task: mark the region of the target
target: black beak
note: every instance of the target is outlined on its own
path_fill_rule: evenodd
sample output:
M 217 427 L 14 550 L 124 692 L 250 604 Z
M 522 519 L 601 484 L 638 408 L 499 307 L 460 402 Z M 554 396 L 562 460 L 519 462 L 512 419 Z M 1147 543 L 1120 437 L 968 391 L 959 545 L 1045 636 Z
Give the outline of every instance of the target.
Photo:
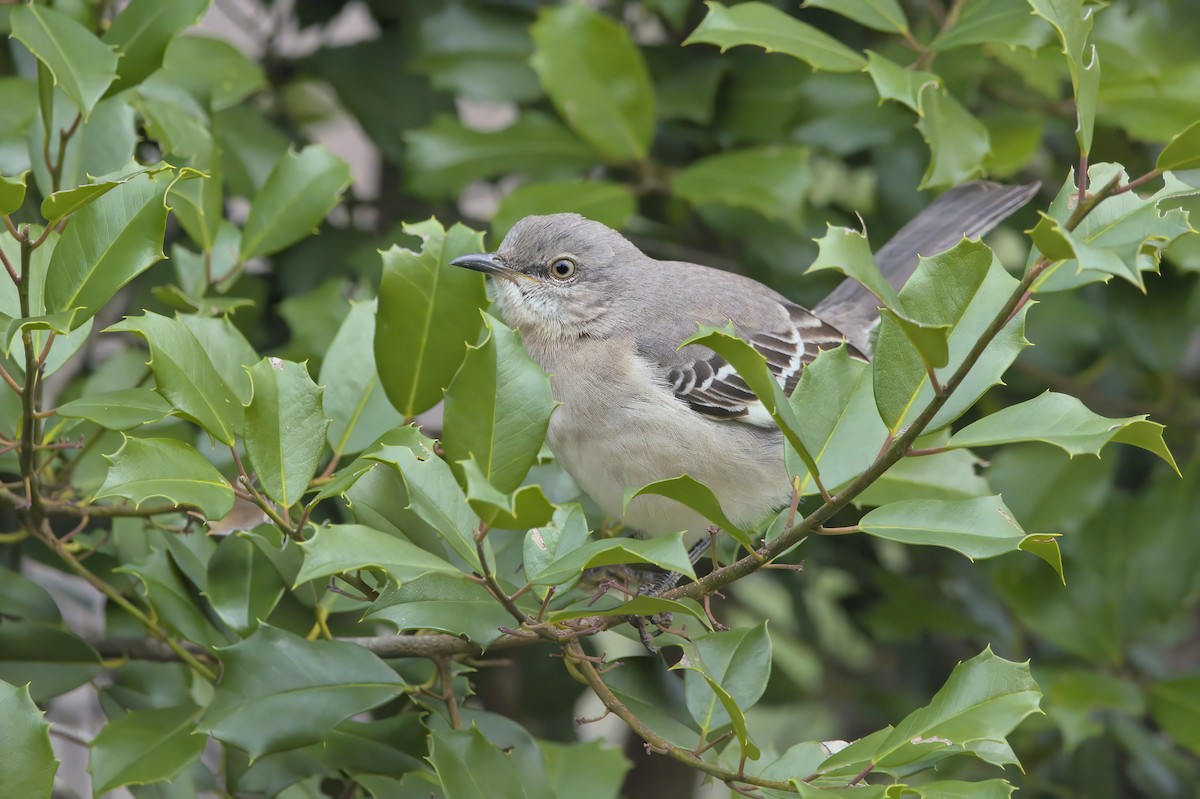
M 510 279 L 515 271 L 506 265 L 496 254 L 488 253 L 472 254 L 461 256 L 451 261 L 452 265 L 491 275 Z

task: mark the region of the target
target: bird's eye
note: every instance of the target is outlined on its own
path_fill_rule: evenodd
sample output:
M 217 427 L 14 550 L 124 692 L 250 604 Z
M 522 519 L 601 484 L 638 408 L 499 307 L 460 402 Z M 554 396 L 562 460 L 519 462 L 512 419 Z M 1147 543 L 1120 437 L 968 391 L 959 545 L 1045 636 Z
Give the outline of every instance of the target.
M 558 280 L 567 280 L 574 276 L 577 268 L 575 263 L 571 260 L 566 258 L 560 258 L 555 260 L 551 263 L 549 272 L 552 277 Z

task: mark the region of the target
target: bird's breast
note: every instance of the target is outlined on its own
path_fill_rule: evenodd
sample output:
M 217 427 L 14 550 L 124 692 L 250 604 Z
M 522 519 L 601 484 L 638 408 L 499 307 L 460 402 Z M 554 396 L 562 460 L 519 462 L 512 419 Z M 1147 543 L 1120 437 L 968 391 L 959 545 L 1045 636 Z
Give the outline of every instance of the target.
M 531 354 L 551 376 L 553 394 L 560 405 L 551 417 L 546 441 L 560 463 L 586 493 L 609 515 L 648 536 L 686 530 L 697 536 L 709 525 L 699 514 L 672 500 L 655 496 L 639 497 L 624 508 L 625 492 L 686 473 L 714 489 L 726 515 L 739 525 L 752 526 L 788 498 L 788 484 L 779 434 L 734 422 L 713 421 L 693 411 L 675 397 L 653 366 L 637 356 L 632 341 L 585 339 L 568 348 L 529 347 Z

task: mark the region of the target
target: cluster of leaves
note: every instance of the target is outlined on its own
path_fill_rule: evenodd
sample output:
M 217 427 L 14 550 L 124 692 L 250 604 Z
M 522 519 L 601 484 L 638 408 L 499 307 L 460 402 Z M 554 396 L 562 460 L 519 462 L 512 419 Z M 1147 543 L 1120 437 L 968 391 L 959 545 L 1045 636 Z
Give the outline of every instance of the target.
M 1196 666 L 1184 660 L 1198 583 L 1196 468 L 1179 480 L 1160 425 L 1137 413 L 1147 404 L 1188 431 L 1200 425 L 1182 387 L 1199 260 L 1187 216 L 1200 166 L 1196 61 L 1165 3 L 1098 10 L 1080 0 L 964 0 L 905 9 L 897 0 L 810 0 L 806 11 L 761 3 L 626 2 L 600 13 L 580 4 L 368 2 L 378 36 L 293 57 L 272 49 L 284 24 L 334 27 L 343 4 L 312 1 L 264 14 L 262 65 L 223 41 L 187 31 L 210 9 L 208 0 L 7 4 L 0 156 L 2 366 L 0 456 L 8 532 L 0 534 L 0 784 L 17 795 L 49 796 L 57 769 L 39 704 L 89 683 L 108 721 L 87 744 L 94 793 L 127 786 L 138 796 L 612 796 L 638 793 L 626 754 L 569 732 L 579 680 L 648 747 L 754 796 L 1009 797 L 1015 784 L 1096 796 L 1186 796 L 1200 772 Z M 593 568 L 649 565 L 693 575 L 680 535 L 645 541 L 611 535 L 541 443 L 554 408 L 548 380 L 488 306 L 483 278 L 448 262 L 486 247 L 483 233 L 449 219 L 470 214 L 470 196 L 491 198 L 491 242 L 527 213 L 572 210 L 631 231 L 652 254 L 723 253 L 786 289 L 802 270 L 837 270 L 871 288 L 884 310 L 872 365 L 825 351 L 786 397 L 755 350 L 722 329 L 694 337 L 732 362 L 784 431 L 796 502 L 754 531 L 730 525 L 709 489 L 686 476 L 641 488 L 688 504 L 729 533 L 713 573 L 659 597 L 628 598 L 593 581 Z M 926 259 L 899 293 L 883 282 L 863 233 L 823 222 L 869 208 L 885 230 L 915 212 L 914 190 L 1021 172 L 1062 186 L 1006 268 L 989 246 L 970 240 Z M 298 132 L 330 111 L 332 96 L 380 149 L 387 197 L 347 196 L 349 166 Z M 107 603 L 100 631 L 91 635 L 32 575 L 63 570 Z M 657 639 L 681 675 L 644 651 L 624 619 L 664 613 L 676 619 Z M 513 121 L 499 130 L 466 125 L 473 101 L 503 102 Z M 809 571 L 773 581 L 761 567 L 801 551 Z M 518 661 L 503 692 L 487 689 L 495 652 Z M 1179 268 L 1165 297 L 1147 280 L 1165 253 Z M 1145 171 L 1090 160 L 1094 143 Z M 721 588 L 730 594 L 719 623 L 709 605 Z M 1094 457 L 1110 443 L 1128 444 L 1121 459 Z M 996 447 L 985 470 L 972 450 Z

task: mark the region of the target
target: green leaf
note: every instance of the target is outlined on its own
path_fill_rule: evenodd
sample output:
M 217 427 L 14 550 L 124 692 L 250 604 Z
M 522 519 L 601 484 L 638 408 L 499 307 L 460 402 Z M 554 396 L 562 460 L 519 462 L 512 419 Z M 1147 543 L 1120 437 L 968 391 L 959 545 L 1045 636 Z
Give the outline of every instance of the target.
M 761 47 L 768 52 L 783 52 L 807 63 L 815 70 L 826 70 L 838 72 L 858 72 L 865 66 L 865 60 L 856 52 L 822 31 L 764 3 L 758 2 L 743 3 L 730 7 L 708 0 L 706 16 L 683 44 L 706 43 L 717 45 L 723 51 L 742 44 Z
M 749 738 L 745 715 L 735 699 L 726 688 L 719 683 L 717 679 L 705 671 L 691 663 L 690 659 L 683 659 L 677 667 L 699 674 L 703 681 L 707 686 L 728 717 L 739 744 L 743 757 L 754 761 L 761 757 L 761 752 L 758 748 Z M 702 734 L 707 734 L 708 729 L 702 729 Z
M 576 577 L 586 569 L 603 566 L 637 563 L 653 564 L 667 571 L 693 576 L 694 571 L 682 541 L 683 532 L 648 539 L 618 538 L 590 541 L 566 553 L 540 571 L 530 582 L 539 585 L 561 585 Z
M 177 314 L 176 319 L 191 332 L 207 354 L 215 370 L 225 384 L 231 389 L 241 405 L 249 403 L 252 397 L 252 387 L 248 369 L 260 360 L 259 355 L 228 317 L 205 317 L 193 314 Z
M 405 164 L 411 176 L 410 189 L 419 196 L 429 198 L 445 198 L 455 194 L 470 182 L 518 172 L 536 179 L 557 179 L 578 176 L 597 162 L 597 153 L 551 117 L 534 111 L 526 111 L 511 125 L 499 131 L 481 132 L 466 128 L 454 117 L 439 114 L 430 127 L 405 132 L 406 149 Z
M 192 588 L 183 579 L 181 571 L 195 584 L 197 570 L 201 580 L 204 576 L 203 564 L 193 557 L 189 560 L 192 554 L 181 542 L 174 545 L 168 544 L 180 557 L 175 562 L 165 549 L 155 548 L 142 556 L 128 562 L 114 570 L 119 573 L 135 575 L 142 585 L 142 590 L 155 615 L 167 629 L 186 640 L 205 646 L 215 646 L 227 640 L 215 628 L 206 615 L 203 605 L 197 602 Z
M 239 534 L 230 534 L 223 538 L 208 562 L 205 592 L 214 610 L 223 622 L 243 636 L 250 634 L 258 625 L 260 620 L 266 620 L 283 595 L 285 588 L 278 571 L 266 553 L 247 537 Z
M 1200 701 L 1196 701 L 1200 694 L 1200 676 L 1189 676 L 1181 678 L 1152 683 L 1149 688 L 1149 704 L 1150 712 L 1156 723 L 1177 741 L 1194 752 L 1200 752 Z
M 304 563 L 294 582 L 296 586 L 311 580 L 366 568 L 380 569 L 388 573 L 396 582 L 404 584 L 433 571 L 459 576 L 459 568 L 401 538 L 361 525 L 353 524 L 321 526 L 312 538 L 301 544 L 304 554 Z
M 107 723 L 91 742 L 88 770 L 92 778 L 94 792 L 98 795 L 125 785 L 139 785 L 172 780 L 199 758 L 206 744 L 206 736 L 195 734 L 195 725 L 202 709 L 190 703 L 181 706 L 132 711 Z
M 144 174 L 154 175 L 167 170 L 166 168 L 144 168 L 120 178 L 82 185 L 74 188 L 54 192 L 42 201 L 40 212 L 49 225 L 53 225 L 64 217 L 81 209 L 116 187 Z
M 924 258 L 899 295 L 911 317 L 924 325 L 950 327 L 947 365 L 936 372 L 943 382 L 953 373 L 1018 283 L 1005 271 L 985 244 L 964 240 L 955 247 L 931 258 Z M 880 325 L 873 366 L 874 392 L 881 417 L 893 433 L 914 419 L 933 397 L 927 365 L 895 318 L 885 314 Z M 987 388 L 996 383 L 1025 342 L 1022 334 L 1025 306 L 990 344 L 971 372 L 926 429 L 931 433 L 961 415 Z
M 108 328 L 108 332 L 120 331 L 137 333 L 145 338 L 150 347 L 150 365 L 154 375 L 157 390 L 183 417 L 195 422 L 220 442 L 232 446 L 235 434 L 243 427 L 244 411 L 241 401 L 218 371 L 201 342 L 183 321 L 148 312 L 141 317 L 130 317 Z
M 547 779 L 550 783 L 550 795 L 557 797 L 576 797 L 580 799 L 616 799 L 619 795 L 626 775 L 632 764 L 620 749 L 612 747 L 601 741 L 565 744 L 539 740 L 538 746 L 542 754 Z
M 164 257 L 162 247 L 168 209 L 165 203 L 166 193 L 173 179 L 171 175 L 146 173 L 116 185 L 78 212 L 64 232 L 52 253 L 45 286 L 45 301 L 48 312 L 78 311 L 71 327 L 77 327 L 98 312 L 120 288 Z
M 1004 408 L 973 423 L 954 434 L 947 446 L 964 448 L 990 446 L 1021 441 L 1042 441 L 1061 448 L 1071 456 L 1090 454 L 1098 456 L 1105 445 L 1113 441 L 1134 445 L 1158 455 L 1178 473 L 1178 468 L 1163 439 L 1163 425 L 1147 421 L 1147 415 L 1111 419 L 1094 414 L 1075 397 L 1048 391 L 1031 400 Z
M 86 122 L 92 110 L 116 77 L 117 55 L 89 31 L 65 13 L 41 5 L 21 4 L 11 11 L 12 36 L 22 42 L 52 74 L 54 85 L 59 86 L 72 101 Z
M 554 621 L 593 617 L 632 616 L 650 617 L 659 614 L 679 614 L 693 617 L 707 628 L 712 628 L 702 606 L 696 601 L 686 597 L 681 600 L 673 600 L 645 595 L 638 595 L 626 601 L 621 597 L 610 594 L 594 602 L 590 599 L 551 613 L 549 618 Z
M 365 301 L 352 304 L 349 313 L 342 322 L 322 362 L 318 383 L 324 387 L 322 398 L 323 414 L 331 420 L 327 432 L 327 439 L 334 452 L 342 454 L 360 452 L 386 432 L 403 423 L 405 417 L 392 406 L 384 392 L 376 365 L 374 347 L 376 315 L 374 302 Z
M 173 37 L 167 47 L 163 63 L 163 75 L 169 81 L 186 89 L 203 106 L 214 111 L 231 108 L 268 84 L 262 66 L 224 39 L 190 35 Z
M 4 608 L 5 623 L 20 621 L 42 622 L 53 625 L 59 625 L 62 621 L 61 614 L 54 599 L 46 589 L 33 580 L 19 572 L 0 565 L 0 607 Z
M 1156 162 L 1156 167 L 1161 171 L 1176 170 L 1187 170 L 1200 168 L 1200 120 L 1174 137 L 1161 152 Z
M 794 225 L 799 224 L 810 184 L 809 151 L 805 148 L 789 146 L 773 146 L 717 154 L 696 160 L 674 174 L 671 179 L 672 193 L 694 205 L 716 204 L 748 208 L 767 219 L 778 220 Z
M 15 177 L 6 177 L 0 174 L 0 214 L 11 214 L 19 210 L 23 204 L 26 194 L 26 183 L 29 170 L 25 170 Z
M 408 419 L 438 404 L 467 353 L 468 345 L 477 338 L 483 322 L 478 311 L 486 305 L 485 279 L 479 274 L 449 265 L 457 256 L 483 251 L 482 234 L 457 223 L 447 231 L 434 219 L 404 226 L 405 233 L 422 238 L 420 253 L 394 246 L 383 253 L 383 269 L 374 339 L 375 359 L 383 388 L 392 405 Z
M 312 234 L 339 200 L 342 193 L 351 183 L 349 165 L 320 145 L 311 145 L 296 153 L 290 151 L 279 160 L 254 199 L 243 231 L 239 256 L 241 260 L 273 254 Z
M 853 279 L 865 287 L 882 303 L 883 307 L 899 310 L 903 307 L 895 291 L 880 271 L 869 246 L 866 233 L 829 224 L 825 236 L 815 240 L 818 246 L 818 258 L 806 269 L 805 274 L 823 270 L 833 270 Z
M 445 394 L 443 446 L 448 460 L 455 461 L 473 459 L 485 478 L 503 494 L 515 490 L 536 460 L 548 427 L 551 413 L 557 404 L 551 393 L 549 378 L 524 350 L 518 334 L 490 315 L 484 315 L 485 332 L 481 344 L 469 348 L 461 367 Z
M 433 86 L 450 93 L 488 101 L 506 100 L 524 102 L 538 99 L 542 94 L 537 77 L 527 62 L 533 48 L 527 16 L 515 9 L 451 3 L 420 17 L 420 54 L 412 63 L 414 69 L 429 76 Z
M 390 622 L 401 632 L 419 629 L 431 629 L 466 638 L 483 650 L 502 636 L 499 627 L 516 625 L 516 621 L 486 588 L 460 574 L 429 573 L 412 580 L 381 596 L 370 608 L 367 619 Z
M 781 386 L 770 371 L 763 355 L 749 344 L 738 338 L 730 326 L 723 331 L 700 324 L 698 333 L 682 342 L 681 347 L 697 344 L 710 348 L 731 364 L 762 404 L 811 474 L 818 474 L 817 466 L 800 435 L 801 427 Z
M 431 739 L 429 760 L 436 771 L 446 799 L 524 799 L 551 795 L 543 775 L 518 768 L 515 752 L 503 751 L 489 741 L 477 726 L 467 730 L 452 730 L 433 732 Z
M 266 495 L 286 508 L 298 502 L 317 470 L 320 458 L 325 448 L 325 432 L 329 422 L 322 411 L 321 390 L 312 380 L 305 365 L 265 357 L 249 371 L 253 388 L 253 400 L 246 405 L 244 440 L 247 454 Z
M 447 547 L 475 570 L 480 568 L 474 537 L 479 520 L 468 503 L 449 466 L 442 459 L 406 446 L 398 446 L 383 452 L 372 452 L 366 457 L 390 465 L 401 479 L 403 489 L 406 493 L 404 511 L 411 511 L 419 522 L 423 522 Z M 421 540 L 422 546 L 431 551 L 435 551 L 432 545 Z M 388 524 L 396 515 L 394 509 L 389 509 Z
M 1083 0 L 1028 0 L 1034 14 L 1048 21 L 1058 34 L 1071 76 L 1077 108 L 1077 120 L 1076 137 L 1082 153 L 1086 155 L 1090 152 L 1094 125 L 1099 85 L 1100 71 L 1095 45 L 1088 51 L 1087 40 L 1092 28 L 1095 10 Z
M 556 509 L 545 496 L 540 486 L 527 485 L 507 494 L 498 490 L 488 480 L 473 458 L 458 463 L 466 482 L 466 490 L 468 502 L 484 523 L 493 528 L 517 530 L 526 530 L 549 522 Z
M 915 711 L 898 724 L 882 741 L 872 760 L 878 767 L 898 776 L 903 776 L 919 764 L 923 767 L 948 755 L 987 741 L 1001 742 L 1027 716 L 1039 712 L 1040 690 L 1030 674 L 1028 663 L 1017 663 L 998 657 L 989 648 L 973 658 L 957 665 L 945 684 L 926 706 Z
M 155 0 L 132 0 L 116 17 L 102 38 L 103 43 L 115 47 L 120 55 L 117 65 L 118 78 L 108 92 L 115 93 L 140 83 L 161 67 L 168 45 L 179 33 L 197 23 L 209 6 L 212 0 L 176 0 L 166 3 Z
M 712 688 L 709 679 L 724 689 L 743 714 L 760 699 L 765 691 L 771 670 L 772 647 L 766 621 L 756 626 L 706 634 L 694 639 L 694 647 L 685 651 L 692 670 L 684 675 L 684 695 L 688 710 L 706 737 L 732 721 L 731 716 Z
M 1000 495 L 960 500 L 910 500 L 888 504 L 868 512 L 858 523 L 863 532 L 884 539 L 914 545 L 934 545 L 952 549 L 972 560 L 989 558 L 1026 548 L 1062 572 L 1055 545 L 1053 554 L 1037 544 L 1053 544 L 1054 538 L 1045 534 L 1027 535 L 1000 499 Z
M 804 420 L 801 430 L 801 438 L 830 489 L 844 484 L 867 468 L 889 434 L 876 409 L 872 385 L 872 366 L 850 356 L 848 349 L 843 346 L 821 352 L 802 372 L 790 403 L 795 418 Z M 798 488 L 802 497 L 818 492 L 811 473 L 789 445 L 786 453 L 789 473 L 800 477 Z
M 987 128 L 962 105 L 959 100 L 936 84 L 924 83 L 918 92 L 918 121 L 916 126 L 930 148 L 930 161 L 919 188 L 923 189 L 944 186 L 954 186 L 982 173 L 984 162 L 990 151 L 990 145 Z
M 136 438 L 125 436 L 123 445 L 116 453 L 104 456 L 110 465 L 105 481 L 95 496 L 96 500 L 111 497 L 128 498 L 138 508 L 146 501 L 159 497 L 180 505 L 198 508 L 209 521 L 221 519 L 232 510 L 234 499 L 233 489 L 217 469 L 193 447 L 173 439 L 155 438 Z
M 867 64 L 866 69 L 873 82 L 881 100 L 891 100 L 899 103 L 920 114 L 920 97 L 922 89 L 927 85 L 940 87 L 944 84 L 937 74 L 914 69 L 908 69 L 872 51 L 867 51 Z
M 715 494 L 706 486 L 685 473 L 678 477 L 655 482 L 640 488 L 626 490 L 623 501 L 623 509 L 627 510 L 630 503 L 639 496 L 648 495 L 662 496 L 676 501 L 699 513 L 731 536 L 740 544 L 750 551 L 754 551 L 756 547 L 749 532 L 740 528 L 726 517 Z
M 616 229 L 623 228 L 636 211 L 635 198 L 630 187 L 624 184 L 602 181 L 561 181 L 523 184 L 504 197 L 491 222 L 492 240 L 498 242 L 524 216 L 567 212 L 576 213 Z
M 49 725 L 31 698 L 27 686 L 18 687 L 0 680 L 0 727 L 5 757 L 0 760 L 0 782 L 13 796 L 51 797 L 58 766 L 49 740 Z
M 62 404 L 56 410 L 57 415 L 66 418 L 80 418 L 95 422 L 103 427 L 113 430 L 128 430 L 160 420 L 173 410 L 169 403 L 152 390 L 143 388 L 132 388 L 100 393 L 93 393 Z
M 1022 46 L 1033 49 L 1040 48 L 1047 40 L 1049 31 L 1031 12 L 1026 4 L 1009 0 L 967 0 L 962 5 L 954 24 L 939 33 L 930 44 L 930 49 L 936 52 L 942 52 L 959 47 L 983 44 L 999 44 L 1007 47 Z
M 550 523 L 529 530 L 524 541 L 522 560 L 525 576 L 531 582 L 540 576 L 545 569 L 563 557 L 587 543 L 589 528 L 582 507 L 576 502 L 556 508 Z
M 969 452 L 961 449 L 916 457 L 907 457 L 887 470 L 883 476 L 855 498 L 854 503 L 860 507 L 874 507 L 904 500 L 917 499 L 956 500 L 985 496 L 994 493 L 988 481 L 976 471 L 981 462 Z
M 0 681 L 23 685 L 29 682 L 28 689 L 33 701 L 42 702 L 73 690 L 95 678 L 101 671 L 100 657 L 83 639 L 57 625 L 27 621 L 12 621 L 6 619 L 0 626 Z
M 377 657 L 357 644 L 338 641 L 310 641 L 264 624 L 251 637 L 219 652 L 224 667 L 221 680 L 198 726 L 198 730 L 246 751 L 252 759 L 268 754 L 317 743 L 326 737 L 339 722 L 391 700 L 404 689 L 403 680 Z M 292 712 L 297 707 L 304 707 L 302 715 Z
M 645 157 L 655 132 L 654 94 L 646 64 L 624 25 L 582 5 L 571 4 L 542 10 L 530 30 L 535 47 L 530 63 L 558 112 L 578 136 L 589 143 L 607 160 L 618 163 L 641 161 Z
M 822 8 L 839 14 L 869 28 L 890 33 L 901 33 L 909 29 L 908 22 L 898 0 L 805 0 L 803 7 L 813 7 Z
M 1170 205 L 1173 198 L 1194 193 L 1195 189 L 1168 175 L 1163 189 L 1145 199 L 1130 191 L 1106 199 L 1072 231 L 1067 231 L 1062 222 L 1070 215 L 1077 190 L 1072 179 L 1068 178 L 1050 208 L 1030 233 L 1036 247 L 1050 259 L 1065 261 L 1034 285 L 1035 292 L 1069 289 L 1113 275 L 1121 277 L 1144 291 L 1144 272 L 1157 271 L 1163 249 L 1180 237 L 1192 231 L 1186 210 Z M 1113 179 L 1128 181 L 1123 168 L 1114 164 L 1095 164 L 1089 170 L 1089 185 L 1103 186 Z

